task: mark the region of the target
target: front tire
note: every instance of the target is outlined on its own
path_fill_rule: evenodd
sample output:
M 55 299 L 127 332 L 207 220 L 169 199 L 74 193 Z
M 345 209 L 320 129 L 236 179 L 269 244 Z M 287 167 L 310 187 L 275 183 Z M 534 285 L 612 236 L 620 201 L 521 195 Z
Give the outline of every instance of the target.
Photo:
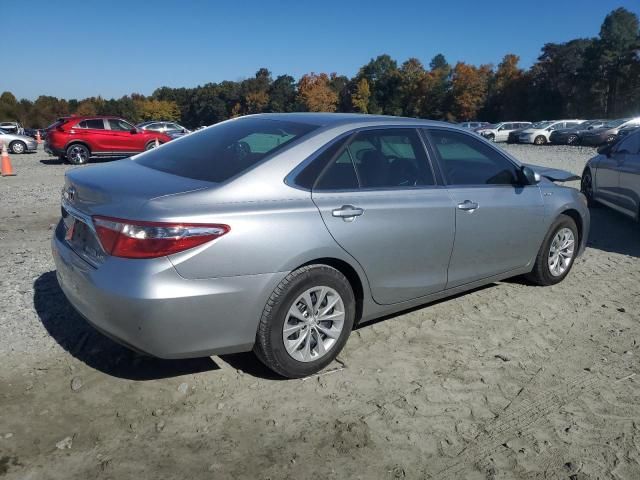
M 495 142 L 495 135 L 491 134 L 490 134 L 486 136 L 487 140 L 492 141 L 490 142 Z
M 534 139 L 534 144 L 537 145 L 543 145 L 546 143 L 546 139 L 544 136 L 540 135 Z
M 533 269 L 527 276 L 530 281 L 542 286 L 548 286 L 556 284 L 562 281 L 568 274 L 572 267 L 579 248 L 579 241 L 578 230 L 575 221 L 569 216 L 561 214 L 552 225 L 544 240 L 536 258 Z
M 567 140 L 567 144 L 570 145 L 577 145 L 578 143 L 578 136 L 576 135 L 570 135 Z
M 84 145 L 80 144 L 73 144 L 67 148 L 66 153 L 66 158 L 70 163 L 75 165 L 79 165 L 87 163 L 90 157 L 90 152 L 88 148 Z
M 291 273 L 279 284 L 271 295 L 265 307 L 258 327 L 254 351 L 259 359 L 270 369 L 287 378 L 300 378 L 316 373 L 333 361 L 343 348 L 354 324 L 356 308 L 356 302 L 350 283 L 342 273 L 330 266 L 317 264 L 303 267 Z
M 26 151 L 26 147 L 27 148 L 25 143 L 21 141 L 13 141 L 9 146 L 10 151 L 14 154 L 22 154 Z

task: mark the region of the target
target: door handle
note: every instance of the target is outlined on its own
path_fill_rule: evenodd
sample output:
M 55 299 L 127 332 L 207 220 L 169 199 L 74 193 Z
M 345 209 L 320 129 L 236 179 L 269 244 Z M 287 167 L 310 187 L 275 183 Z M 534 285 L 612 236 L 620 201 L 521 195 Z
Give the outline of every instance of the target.
M 475 202 L 473 202 L 469 200 L 465 200 L 464 202 L 458 204 L 458 209 L 466 211 L 472 212 L 479 208 L 479 204 Z
M 332 216 L 342 218 L 346 220 L 351 219 L 354 217 L 362 215 L 365 211 L 361 208 L 355 207 L 351 205 L 344 205 L 337 209 L 332 210 Z

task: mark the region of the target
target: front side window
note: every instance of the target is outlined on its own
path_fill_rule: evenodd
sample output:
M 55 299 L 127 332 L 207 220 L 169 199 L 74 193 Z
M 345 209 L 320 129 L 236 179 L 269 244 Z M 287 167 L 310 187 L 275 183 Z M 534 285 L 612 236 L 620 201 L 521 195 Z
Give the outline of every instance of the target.
M 430 138 L 439 155 L 448 184 L 453 185 L 520 185 L 520 176 L 518 168 L 511 162 L 500 154 L 490 146 L 468 135 L 454 131 L 440 130 L 429 130 Z
M 118 119 L 108 119 L 108 123 L 111 130 L 118 131 L 129 131 L 133 129 L 133 126 L 122 120 Z
M 386 130 L 374 130 L 359 132 L 348 146 L 348 150 L 355 166 L 361 188 L 390 188 L 434 185 L 434 178 L 431 170 L 421 141 L 416 131 L 412 129 L 390 129 Z
M 135 161 L 144 166 L 179 176 L 218 183 L 223 182 L 245 171 L 285 146 L 318 128 L 318 125 L 251 117 L 247 117 L 227 121 L 195 133 L 178 142 L 168 142 L 159 149 L 153 149 L 137 157 Z

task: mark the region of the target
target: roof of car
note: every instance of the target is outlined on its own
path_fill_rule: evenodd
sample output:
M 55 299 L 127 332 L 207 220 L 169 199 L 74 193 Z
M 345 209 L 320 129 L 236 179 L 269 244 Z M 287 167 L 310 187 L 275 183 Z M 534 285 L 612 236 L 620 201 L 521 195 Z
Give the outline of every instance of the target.
M 394 125 L 400 124 L 443 125 L 452 126 L 452 124 L 445 122 L 423 119 L 382 115 L 376 115 L 352 113 L 326 113 L 304 112 L 296 112 L 292 113 L 271 113 L 250 115 L 253 117 L 285 121 L 299 122 L 313 124 L 321 126 L 336 126 L 346 124 L 369 124 L 374 123 Z

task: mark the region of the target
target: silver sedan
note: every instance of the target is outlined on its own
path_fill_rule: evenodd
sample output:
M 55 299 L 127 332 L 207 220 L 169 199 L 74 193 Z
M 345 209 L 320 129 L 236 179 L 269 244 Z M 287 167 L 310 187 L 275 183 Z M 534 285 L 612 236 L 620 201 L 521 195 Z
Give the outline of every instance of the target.
M 582 178 L 582 191 L 593 206 L 597 203 L 605 205 L 622 213 L 640 222 L 640 129 L 621 138 L 618 142 L 601 147 L 597 156 L 589 160 L 585 168 Z
M 0 129 L 0 143 L 4 143 L 11 153 L 18 154 L 37 151 L 37 143 L 35 139 L 31 137 L 8 132 L 4 130 Z
M 579 191 L 554 183 L 578 178 L 568 172 L 524 165 L 494 145 L 467 130 L 445 123 L 380 116 L 311 113 L 253 115 L 223 122 L 126 160 L 67 171 L 62 199 L 62 218 L 51 241 L 60 285 L 73 306 L 98 329 L 129 347 L 163 358 L 181 358 L 253 350 L 266 365 L 285 377 L 301 377 L 321 370 L 341 351 L 354 325 L 510 277 L 524 275 L 540 286 L 562 282 L 585 247 L 590 221 L 586 200 Z

